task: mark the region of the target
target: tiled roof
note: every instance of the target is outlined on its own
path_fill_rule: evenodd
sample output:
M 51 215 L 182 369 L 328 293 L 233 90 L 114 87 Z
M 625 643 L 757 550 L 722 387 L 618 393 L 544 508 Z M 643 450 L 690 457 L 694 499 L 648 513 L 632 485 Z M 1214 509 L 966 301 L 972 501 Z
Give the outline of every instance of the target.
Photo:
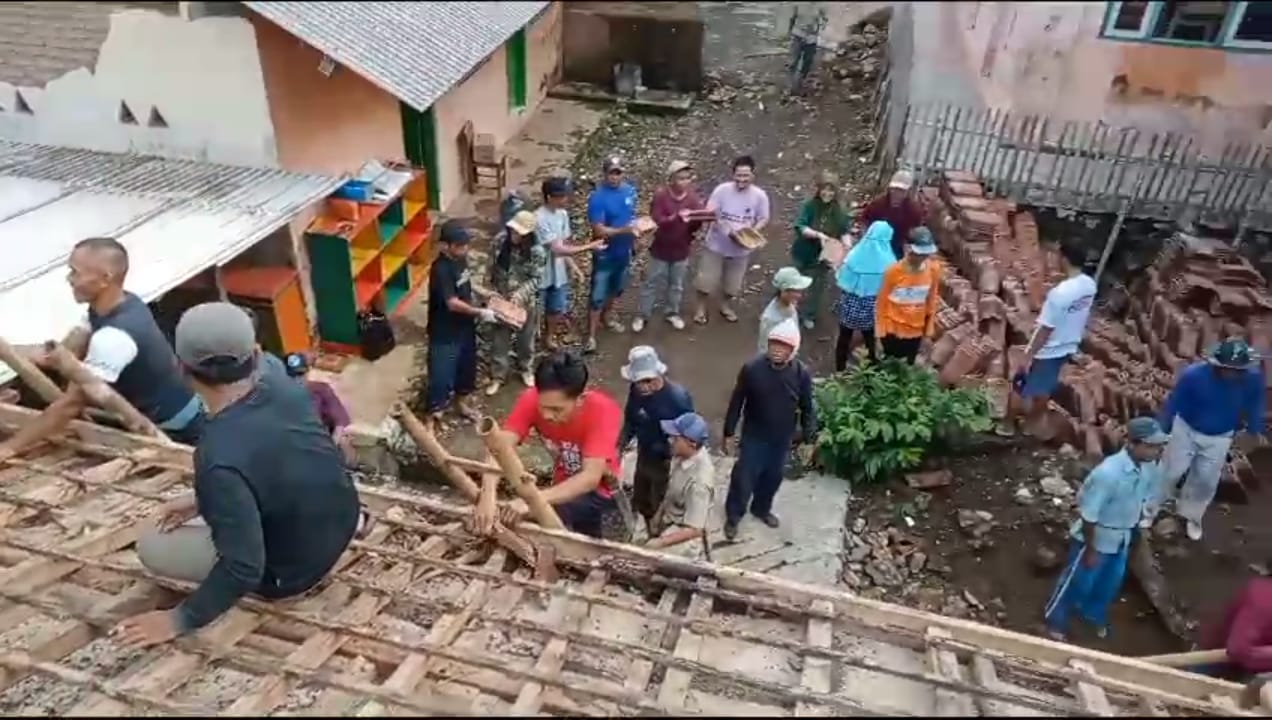
M 418 110 L 425 110 L 550 4 L 544 2 L 273 2 L 243 2 L 247 7 Z
M 150 302 L 205 269 L 226 262 L 289 222 L 299 211 L 332 193 L 343 179 L 263 168 L 242 167 L 137 155 L 109 153 L 0 141 L 0 315 L 5 339 L 16 344 L 31 344 L 65 335 L 84 309 L 73 301 L 65 282 L 65 263 L 75 242 L 97 234 L 116 237 L 129 250 L 131 266 L 125 287 Z M 8 368 L 0 363 L 0 383 L 10 378 Z
M 176 11 L 176 3 L 70 2 L 0 2 L 0 81 L 23 87 L 41 87 L 69 72 L 82 68 L 94 71 L 100 49 L 108 34 L 110 18 L 113 13 L 132 8 L 140 8 Z

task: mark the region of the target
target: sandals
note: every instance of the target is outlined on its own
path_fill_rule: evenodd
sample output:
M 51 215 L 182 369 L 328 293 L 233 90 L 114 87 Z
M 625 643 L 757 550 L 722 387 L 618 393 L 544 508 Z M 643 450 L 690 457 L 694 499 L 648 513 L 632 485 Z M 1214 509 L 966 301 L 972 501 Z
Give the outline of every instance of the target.
M 732 308 L 725 306 L 727 307 L 721 307 L 720 314 L 729 322 L 737 322 L 739 318 L 736 312 Z

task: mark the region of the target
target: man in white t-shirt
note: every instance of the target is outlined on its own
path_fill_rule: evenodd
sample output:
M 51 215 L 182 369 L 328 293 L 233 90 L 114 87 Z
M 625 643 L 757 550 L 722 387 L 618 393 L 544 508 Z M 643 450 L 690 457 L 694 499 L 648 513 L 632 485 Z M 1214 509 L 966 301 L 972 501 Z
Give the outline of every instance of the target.
M 1061 370 L 1070 357 L 1079 349 L 1097 292 L 1096 282 L 1088 271 L 1085 252 L 1074 245 L 1061 245 L 1062 262 L 1067 278 L 1048 291 L 1033 335 L 1027 349 L 1024 365 L 1013 379 L 1013 386 L 1022 403 L 1013 395 L 1004 428 L 1009 434 L 1023 404 L 1027 425 L 1032 425 L 1045 408 L 1059 382 Z
M 558 332 L 563 329 L 566 314 L 570 304 L 570 280 L 572 274 L 581 284 L 586 278 L 573 260 L 571 256 L 598 248 L 603 244 L 599 241 L 581 245 L 569 245 L 572 234 L 570 216 L 566 209 L 573 191 L 569 179 L 551 176 L 542 183 L 543 204 L 535 211 L 537 240 L 549 251 L 542 284 L 543 305 L 546 318 L 546 344 L 549 349 L 555 349 Z

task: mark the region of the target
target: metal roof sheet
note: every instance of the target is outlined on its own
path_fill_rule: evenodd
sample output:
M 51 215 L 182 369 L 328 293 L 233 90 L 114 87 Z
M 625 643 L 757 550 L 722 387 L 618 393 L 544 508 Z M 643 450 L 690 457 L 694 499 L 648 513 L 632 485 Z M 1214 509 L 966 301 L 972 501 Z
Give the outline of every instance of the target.
M 254 2 L 242 3 L 291 34 L 336 60 L 417 110 L 424 111 L 548 6 L 550 2 Z
M 225 263 L 291 220 L 299 211 L 332 193 L 345 178 L 293 173 L 275 169 L 230 166 L 147 156 L 118 154 L 0 141 L 0 335 L 13 344 L 33 344 L 63 337 L 85 311 L 74 300 L 65 282 L 65 264 L 75 243 L 88 236 L 101 235 L 116 237 L 131 253 L 127 288 L 149 302 L 209 267 Z M 0 383 L 13 378 L 9 368 L 0 363 Z

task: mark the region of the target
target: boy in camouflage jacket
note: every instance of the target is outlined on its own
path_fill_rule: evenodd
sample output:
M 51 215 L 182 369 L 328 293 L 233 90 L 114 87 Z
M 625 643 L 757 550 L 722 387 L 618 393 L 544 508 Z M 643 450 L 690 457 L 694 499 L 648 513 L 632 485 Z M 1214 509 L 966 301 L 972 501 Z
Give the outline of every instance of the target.
M 490 266 L 490 282 L 493 292 L 525 309 L 527 318 L 521 328 L 515 329 L 501 322 L 494 325 L 492 331 L 491 381 L 486 391 L 488 395 L 494 395 L 506 380 L 514 352 L 523 383 L 528 387 L 533 386 L 532 364 L 535 340 L 539 323 L 540 290 L 548 258 L 547 251 L 536 237 L 536 219 L 533 213 L 522 209 L 506 222 L 506 228 Z

